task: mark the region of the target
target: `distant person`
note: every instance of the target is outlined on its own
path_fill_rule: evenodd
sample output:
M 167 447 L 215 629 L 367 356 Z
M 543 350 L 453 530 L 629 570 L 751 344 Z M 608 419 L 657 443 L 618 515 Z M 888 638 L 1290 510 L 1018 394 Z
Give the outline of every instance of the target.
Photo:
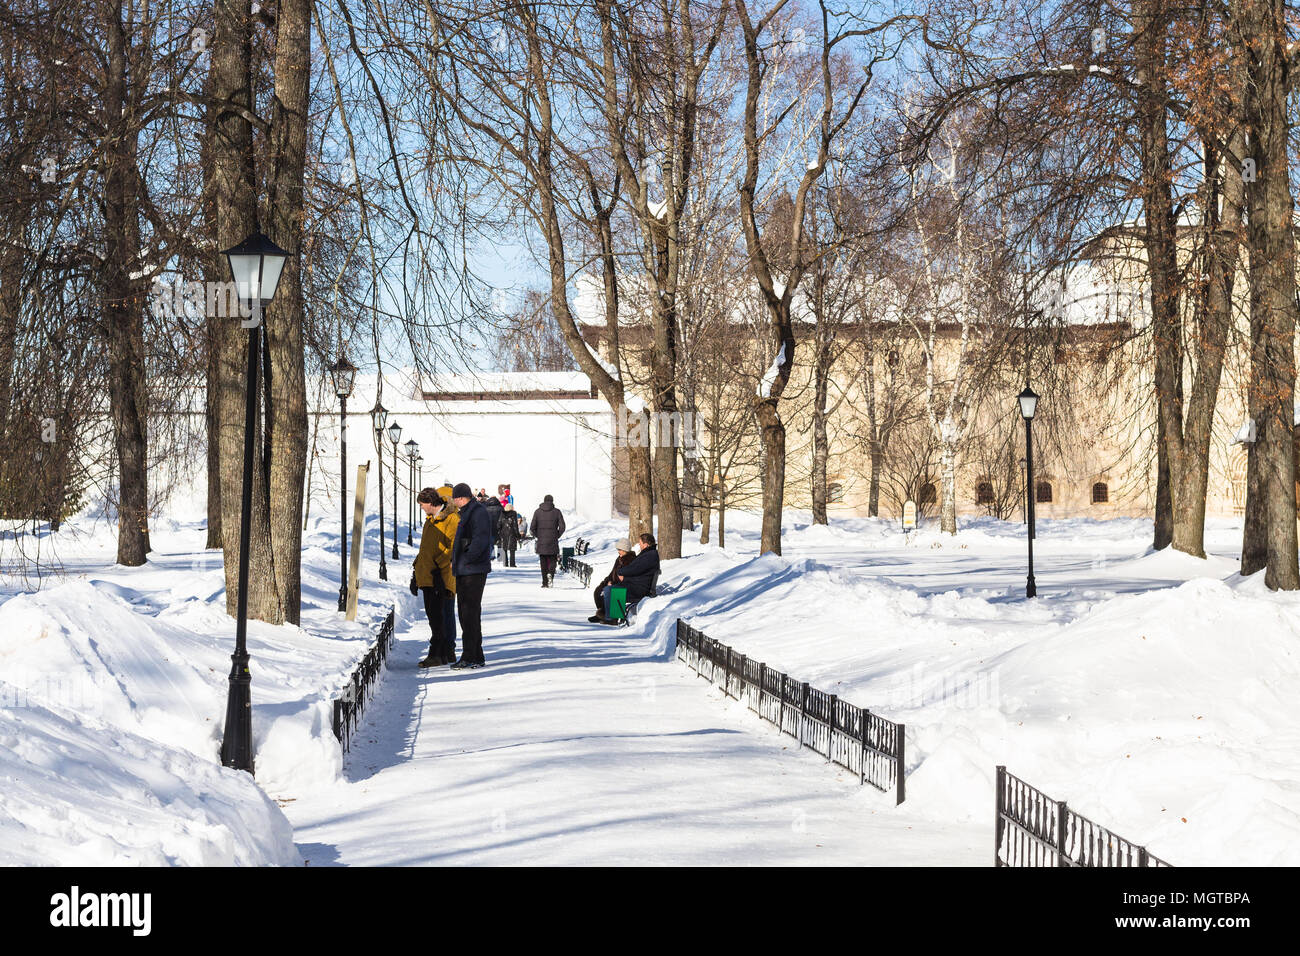
M 514 498 L 511 492 L 511 488 L 510 484 L 502 484 L 499 488 L 498 497 L 504 507 L 507 503 L 512 506 L 515 504 Z
M 452 499 L 459 511 L 459 519 L 452 551 L 452 571 L 455 576 L 458 613 L 462 634 L 462 657 L 450 666 L 454 669 L 479 668 L 485 665 L 482 644 L 481 615 L 482 598 L 487 576 L 490 572 L 493 534 L 485 507 L 475 499 L 469 486 L 459 482 L 453 489 Z
M 493 533 L 493 561 L 500 558 L 500 546 L 499 525 L 503 509 L 502 504 L 496 496 L 487 499 L 484 503 Z
M 418 554 L 415 559 L 411 587 L 412 593 L 421 594 L 431 629 L 430 647 L 426 657 L 418 663 L 421 668 L 443 666 L 455 662 L 454 629 L 448 641 L 446 608 L 454 606 L 455 583 L 450 571 L 450 541 L 446 542 L 445 554 L 440 564 L 438 554 L 441 531 L 438 526 L 438 518 L 449 505 L 433 488 L 424 488 L 417 495 L 417 502 L 425 517 Z
M 543 589 L 551 586 L 560 550 L 559 541 L 565 530 L 565 522 L 562 514 L 554 505 L 552 495 L 546 494 L 542 503 L 535 512 L 530 523 L 531 532 L 536 541 L 535 549 L 540 559 Z
M 437 488 L 437 494 L 444 502 L 442 509 L 435 517 L 434 560 L 443 578 L 449 595 L 443 602 L 445 646 L 443 651 L 448 663 L 454 663 L 457 658 L 456 652 L 457 614 L 455 595 L 456 587 L 451 565 L 453 545 L 459 521 L 458 509 L 452 500 L 453 487 L 449 481 Z
M 520 517 L 509 502 L 503 505 L 502 515 L 497 526 L 498 539 L 502 553 L 502 559 L 506 567 L 516 567 L 516 550 L 521 537 L 519 525 Z
M 626 601 L 630 605 L 641 599 L 655 594 L 655 579 L 661 568 L 654 535 L 644 532 L 639 539 L 640 552 L 635 559 L 613 575 L 620 585 L 627 588 Z M 598 623 L 617 624 L 621 622 L 610 619 L 607 606 L 606 617 Z M 608 591 L 606 595 L 608 605 Z
M 596 585 L 593 595 L 597 610 L 596 614 L 587 619 L 592 623 L 599 623 L 607 617 L 609 609 L 605 592 L 607 588 L 615 585 L 617 573 L 634 560 L 636 556 L 630 541 L 626 539 L 621 539 L 616 543 L 617 557 L 609 574 Z

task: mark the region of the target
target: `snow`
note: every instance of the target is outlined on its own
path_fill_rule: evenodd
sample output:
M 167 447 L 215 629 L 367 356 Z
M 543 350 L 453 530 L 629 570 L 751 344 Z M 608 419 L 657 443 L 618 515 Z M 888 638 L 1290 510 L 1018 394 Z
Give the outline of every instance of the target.
M 770 397 L 772 388 L 780 371 L 780 367 L 785 360 L 786 348 L 784 342 L 761 380 L 757 392 L 759 397 L 766 398 Z
M 758 516 L 729 512 L 726 550 L 686 537 L 686 557 L 664 563 L 660 595 L 644 601 L 631 628 L 590 625 L 591 593 L 563 574 L 542 591 L 535 554 L 521 550 L 518 569 L 495 569 L 484 597 L 486 669 L 462 672 L 418 670 L 429 636 L 420 606 L 403 586 L 412 549 L 391 564 L 393 582 L 379 585 L 373 560 L 363 562 L 362 623 L 347 624 L 336 611 L 338 545 L 333 516 L 314 522 L 305 537 L 303 625 L 250 624 L 257 778 L 218 765 L 233 622 L 225 613 L 220 553 L 206 551 L 190 500 L 151 526 L 156 550 L 142 569 L 114 567 L 112 529 L 84 514 L 41 542 L 43 556 L 64 569 L 41 584 L 0 577 L 0 861 L 22 865 L 509 864 L 694 863 L 987 864 L 996 764 L 1176 865 L 1300 864 L 1300 595 L 1267 592 L 1260 576 L 1238 576 L 1239 521 L 1211 520 L 1205 559 L 1150 548 L 1151 522 L 1139 519 L 1041 521 L 1035 547 L 1038 599 L 1024 600 L 1024 525 L 987 518 L 965 521 L 955 537 L 927 522 L 906 537 L 895 520 L 840 518 L 825 526 L 788 511 L 781 555 L 758 555 Z M 678 617 L 744 653 L 907 726 L 907 800 L 902 806 L 786 738 L 672 659 Z M 373 640 L 375 624 L 396 605 L 397 644 L 346 759 L 330 732 L 330 702 Z M 564 540 L 591 540 L 588 562 L 603 575 L 626 521 L 574 522 Z

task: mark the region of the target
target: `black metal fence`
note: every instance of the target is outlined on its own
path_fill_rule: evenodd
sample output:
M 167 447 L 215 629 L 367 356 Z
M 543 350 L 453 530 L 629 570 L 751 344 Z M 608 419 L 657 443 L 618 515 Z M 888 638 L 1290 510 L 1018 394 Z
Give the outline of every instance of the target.
M 388 614 L 379 630 L 377 640 L 357 666 L 339 698 L 333 700 L 333 731 L 345 751 L 350 750 L 351 737 L 358 724 L 366 703 L 373 695 L 374 686 L 394 639 L 395 607 Z
M 1144 847 L 1136 845 L 1069 809 L 1065 801 L 1054 800 L 1009 772 L 1000 764 L 996 769 L 995 866 L 1034 867 L 1169 867 L 1173 865 L 1149 853 Z
M 704 677 L 794 738 L 836 764 L 859 774 L 861 783 L 868 783 L 884 792 L 896 791 L 896 804 L 905 800 L 905 725 L 895 723 L 792 678 L 713 639 L 677 619 L 676 657 Z
M 570 556 L 561 556 L 559 566 L 561 571 L 575 576 L 580 580 L 584 587 L 589 587 L 593 570 L 591 566 Z

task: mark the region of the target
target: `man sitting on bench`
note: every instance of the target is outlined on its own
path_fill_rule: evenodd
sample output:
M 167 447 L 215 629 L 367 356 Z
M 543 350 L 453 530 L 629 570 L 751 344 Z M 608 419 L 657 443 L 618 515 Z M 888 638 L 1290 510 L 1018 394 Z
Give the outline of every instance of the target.
M 615 546 L 618 553 L 617 558 L 610 572 L 594 589 L 594 596 L 597 612 L 587 620 L 592 623 L 599 623 L 608 615 L 609 607 L 606 592 L 607 588 L 617 585 L 616 575 L 621 569 L 635 560 L 636 556 L 630 541 L 625 538 L 618 541 Z
M 629 607 L 644 597 L 653 596 L 655 592 L 655 583 L 660 569 L 660 563 L 654 536 L 649 533 L 642 533 L 640 537 L 641 550 L 635 559 L 614 575 L 618 585 L 626 588 L 626 606 Z M 599 623 L 614 625 L 622 623 L 623 616 L 616 618 L 611 616 L 609 608 L 609 598 L 613 588 L 612 584 L 606 592 L 606 615 Z

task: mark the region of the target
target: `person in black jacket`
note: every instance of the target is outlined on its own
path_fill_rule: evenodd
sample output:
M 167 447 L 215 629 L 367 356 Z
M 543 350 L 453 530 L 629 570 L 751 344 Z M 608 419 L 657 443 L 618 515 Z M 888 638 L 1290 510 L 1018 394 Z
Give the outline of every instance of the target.
M 531 532 L 536 540 L 536 553 L 541 557 L 542 587 L 551 587 L 558 557 L 560 553 L 559 540 L 565 530 L 565 523 L 562 513 L 553 505 L 553 496 L 547 493 L 543 502 L 534 513 L 530 526 Z
M 500 547 L 499 524 L 504 507 L 496 496 L 488 498 L 484 503 L 493 533 L 493 560 L 500 558 Z
M 640 535 L 641 550 L 634 560 L 614 574 L 617 583 L 627 589 L 626 601 L 629 605 L 645 597 L 654 595 L 655 591 L 654 581 L 660 569 L 660 564 L 655 540 L 652 534 L 644 533 Z M 606 615 L 599 623 L 616 624 L 621 622 L 609 618 L 607 608 Z
M 616 583 L 616 576 L 624 567 L 632 562 L 636 556 L 628 539 L 620 539 L 615 546 L 618 553 L 616 560 L 609 574 L 597 584 L 593 594 L 597 610 L 596 614 L 587 619 L 592 623 L 598 623 L 607 616 L 606 588 Z
M 462 632 L 462 657 L 452 665 L 453 669 L 476 668 L 485 665 L 482 647 L 481 606 L 486 577 L 491 570 L 492 543 L 494 534 L 485 507 L 474 498 L 468 484 L 460 483 L 453 488 L 452 498 L 459 511 L 459 520 L 452 548 L 451 568 L 456 580 L 457 611 Z
M 511 504 L 506 504 L 497 525 L 498 538 L 502 551 L 502 556 L 506 567 L 516 567 L 515 559 L 516 551 L 520 537 L 519 516 Z

